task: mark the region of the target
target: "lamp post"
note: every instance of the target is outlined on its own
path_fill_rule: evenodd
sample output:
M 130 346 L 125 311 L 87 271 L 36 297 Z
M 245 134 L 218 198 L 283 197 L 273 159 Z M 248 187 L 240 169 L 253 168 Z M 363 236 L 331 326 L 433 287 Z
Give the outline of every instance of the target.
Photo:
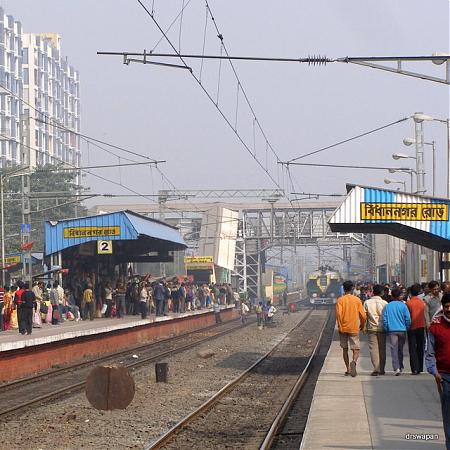
M 436 159 L 436 151 L 435 142 L 434 140 L 431 142 L 423 142 L 424 145 L 427 145 L 431 146 L 432 150 L 432 157 L 433 161 L 432 166 L 432 192 L 433 198 L 435 195 L 435 181 Z M 416 140 L 412 138 L 404 138 L 403 140 L 403 144 L 407 146 L 411 146 L 412 144 L 416 144 Z
M 410 177 L 410 192 L 413 193 L 413 174 L 415 174 L 416 173 L 414 169 L 399 169 L 391 168 L 390 170 L 389 168 L 389 173 L 398 173 L 396 172 L 404 173 L 408 173 Z
M 404 188 L 404 192 L 406 192 L 406 182 L 401 180 L 394 180 L 386 178 L 384 180 L 385 185 L 386 184 L 402 184 Z
M 416 157 L 412 156 L 402 153 L 395 153 L 391 155 L 394 160 L 405 159 L 411 159 L 416 160 Z M 416 177 L 416 193 L 418 193 L 418 189 L 419 183 L 417 173 L 417 171 L 415 170 L 409 169 L 411 170 L 410 174 L 412 179 L 412 173 L 415 173 Z M 411 185 L 412 187 L 412 183 L 411 181 Z M 412 193 L 412 189 L 411 187 L 411 191 Z
M 421 123 L 424 121 L 433 121 L 445 124 L 447 133 L 447 194 L 447 198 L 450 198 L 450 118 L 443 119 L 435 118 L 431 116 L 420 113 L 415 113 L 412 117 L 417 124 L 417 122 Z

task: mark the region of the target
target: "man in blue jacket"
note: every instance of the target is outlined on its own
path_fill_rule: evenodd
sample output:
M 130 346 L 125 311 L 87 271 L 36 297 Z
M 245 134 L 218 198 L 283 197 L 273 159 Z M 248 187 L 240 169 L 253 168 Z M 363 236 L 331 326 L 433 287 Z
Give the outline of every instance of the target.
M 401 297 L 401 290 L 397 288 L 393 288 L 391 293 L 392 301 L 386 305 L 383 311 L 383 325 L 389 339 L 391 354 L 393 369 L 396 376 L 399 376 L 404 367 L 403 364 L 403 349 L 406 339 L 406 333 L 411 323 L 410 313 L 405 303 L 402 302 Z

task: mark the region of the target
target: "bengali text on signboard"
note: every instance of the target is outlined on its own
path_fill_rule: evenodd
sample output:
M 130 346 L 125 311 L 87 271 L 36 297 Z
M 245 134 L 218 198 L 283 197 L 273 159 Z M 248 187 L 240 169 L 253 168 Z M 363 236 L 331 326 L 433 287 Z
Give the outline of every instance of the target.
M 202 264 L 206 263 L 211 264 L 213 263 L 213 257 L 211 256 L 193 256 L 189 257 L 185 257 L 184 260 L 185 264 Z
M 65 227 L 63 231 L 64 238 L 86 238 L 96 237 L 121 236 L 121 230 L 120 226 L 87 226 L 83 227 Z
M 395 221 L 448 221 L 449 212 L 448 207 L 450 205 L 443 203 L 390 203 L 360 202 L 360 210 L 361 220 L 366 221 L 382 220 Z

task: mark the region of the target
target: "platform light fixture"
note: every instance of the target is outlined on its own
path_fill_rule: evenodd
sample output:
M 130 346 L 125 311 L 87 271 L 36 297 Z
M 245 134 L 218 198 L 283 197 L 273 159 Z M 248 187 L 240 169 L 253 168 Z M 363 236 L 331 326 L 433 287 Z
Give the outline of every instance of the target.
M 394 160 L 405 159 L 416 159 L 416 157 L 409 155 L 401 153 L 395 153 L 391 155 Z
M 384 181 L 385 184 L 402 184 L 404 188 L 404 192 L 406 192 L 406 182 L 401 180 L 395 180 L 387 178 L 385 178 Z

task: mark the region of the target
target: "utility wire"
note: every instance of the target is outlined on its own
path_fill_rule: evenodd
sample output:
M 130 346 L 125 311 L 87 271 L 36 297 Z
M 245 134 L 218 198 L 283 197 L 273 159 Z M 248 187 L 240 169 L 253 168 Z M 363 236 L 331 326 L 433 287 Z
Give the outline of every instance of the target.
M 399 170 L 410 170 L 407 168 L 399 168 L 380 166 L 370 166 L 348 165 L 329 164 L 321 163 L 300 163 L 295 162 L 291 163 L 287 163 L 288 166 L 292 165 L 303 166 L 326 167 L 333 168 L 341 168 L 358 169 L 381 170 L 388 170 L 392 169 Z
M 281 187 L 277 181 L 273 177 L 268 170 L 265 169 L 263 164 L 259 160 L 258 158 L 254 156 L 251 150 L 245 142 L 241 136 L 234 128 L 230 121 L 226 116 L 222 110 L 216 104 L 213 98 L 206 88 L 203 85 L 197 76 L 191 70 L 190 72 L 192 76 L 206 95 L 216 108 L 225 121 L 228 125 L 233 131 L 238 139 L 246 150 L 260 167 L 277 187 L 281 189 Z M 184 66 L 189 67 L 186 63 L 185 59 L 179 53 L 176 48 L 162 28 L 158 22 L 151 13 L 141 0 L 136 0 L 141 6 L 154 23 L 158 29 L 164 36 L 167 42 L 175 53 L 180 59 Z
M 299 156 L 290 160 L 282 164 L 290 164 L 298 160 L 324 151 L 338 146 L 371 134 L 375 133 L 382 130 L 405 121 L 411 117 L 406 117 L 368 131 L 338 142 L 333 144 L 319 149 Z
M 49 122 L 38 117 L 33 118 L 37 121 L 71 133 L 93 143 L 102 144 L 133 155 L 150 160 L 156 161 L 156 159 L 152 158 L 130 150 L 105 141 L 84 134 L 73 130 L 66 126 L 59 123 L 49 116 L 48 113 L 40 111 L 40 110 L 10 90 L 4 85 L 0 83 L 0 87 L 4 89 L 12 96 L 18 99 L 38 113 L 40 115 L 48 117 Z
M 210 6 L 208 0 L 205 0 L 207 10 L 210 14 L 210 16 L 216 30 L 218 36 L 221 41 L 226 55 L 239 86 L 240 86 L 246 102 L 253 116 L 255 121 L 263 136 L 265 141 L 276 158 L 278 163 L 279 159 L 280 160 L 279 156 L 273 147 L 268 139 L 266 134 L 263 129 L 259 120 L 256 115 L 255 111 L 248 97 L 245 89 L 242 82 L 239 77 L 237 73 L 236 69 L 232 61 L 232 59 L 224 42 L 223 35 L 219 29 L 217 23 L 213 14 Z
M 231 56 L 188 54 L 155 53 L 150 56 L 157 57 L 162 57 L 173 58 L 175 57 L 197 59 L 228 59 L 241 61 L 280 62 L 287 62 L 306 63 L 309 65 L 325 65 L 329 63 L 339 62 L 344 63 L 372 62 L 405 61 L 413 62 L 426 61 L 440 61 L 445 62 L 450 59 L 450 55 L 442 55 L 436 56 L 430 55 L 408 56 L 382 56 L 360 57 L 353 57 L 349 56 L 336 58 L 329 58 L 325 56 L 317 55 L 310 55 L 306 57 L 272 57 L 250 56 Z M 143 56 L 143 53 L 133 52 L 118 52 L 105 51 L 96 53 L 100 55 L 131 56 Z M 145 8 L 147 12 L 149 11 Z

